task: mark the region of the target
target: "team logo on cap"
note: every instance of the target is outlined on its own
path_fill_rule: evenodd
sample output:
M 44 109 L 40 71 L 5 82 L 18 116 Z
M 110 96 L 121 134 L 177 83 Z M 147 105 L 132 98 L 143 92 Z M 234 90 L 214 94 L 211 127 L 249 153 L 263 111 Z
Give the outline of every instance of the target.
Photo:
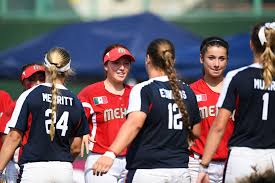
M 123 48 L 118 48 L 118 52 L 121 53 L 126 53 L 126 50 Z

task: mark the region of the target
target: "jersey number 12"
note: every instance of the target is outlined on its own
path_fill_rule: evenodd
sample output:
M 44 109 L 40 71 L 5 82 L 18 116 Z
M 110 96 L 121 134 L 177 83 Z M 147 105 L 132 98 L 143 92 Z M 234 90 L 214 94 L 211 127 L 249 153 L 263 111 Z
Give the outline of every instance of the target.
M 183 128 L 182 116 L 180 112 L 179 113 L 178 105 L 175 103 L 169 103 L 168 106 L 169 119 L 168 120 L 168 129 L 171 129 L 182 130 Z

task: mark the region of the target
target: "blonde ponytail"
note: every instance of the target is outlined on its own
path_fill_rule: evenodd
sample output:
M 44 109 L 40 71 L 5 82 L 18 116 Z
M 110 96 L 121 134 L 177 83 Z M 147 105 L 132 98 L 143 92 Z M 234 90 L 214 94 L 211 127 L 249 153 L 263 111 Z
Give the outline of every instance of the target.
M 261 56 L 261 60 L 263 61 L 263 76 L 265 84 L 265 88 L 267 88 L 271 85 L 273 78 L 275 75 L 275 57 L 274 53 L 275 45 L 275 30 L 273 29 L 266 29 L 265 32 L 267 42 L 265 44 L 265 49 Z
M 55 65 L 52 65 L 49 69 L 51 75 L 52 83 L 51 91 L 52 95 L 52 102 L 50 107 L 52 111 L 51 116 L 50 135 L 51 141 L 53 141 L 55 133 L 55 125 L 57 114 L 57 92 L 56 83 L 57 73 L 57 69 Z
M 55 132 L 55 127 L 56 119 L 58 115 L 57 102 L 58 90 L 56 84 L 57 86 L 57 79 L 61 79 L 61 81 L 65 81 L 67 77 L 68 77 L 73 74 L 73 72 L 70 67 L 70 55 L 64 48 L 56 47 L 49 50 L 45 57 L 45 61 L 44 65 L 45 65 L 50 75 L 51 82 L 52 84 L 51 91 L 52 97 L 52 101 L 50 105 L 51 111 L 51 115 L 50 134 L 50 138 L 52 142 L 54 140 Z

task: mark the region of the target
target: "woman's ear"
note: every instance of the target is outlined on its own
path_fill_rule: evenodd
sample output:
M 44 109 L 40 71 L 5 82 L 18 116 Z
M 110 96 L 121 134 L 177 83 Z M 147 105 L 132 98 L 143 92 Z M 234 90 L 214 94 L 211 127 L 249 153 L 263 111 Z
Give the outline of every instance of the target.
M 249 45 L 251 50 L 254 51 L 254 47 L 252 41 L 250 39 Z
M 151 59 L 149 55 L 147 53 L 146 58 L 146 63 L 147 65 L 151 63 Z
M 108 71 L 108 67 L 107 66 L 108 62 L 107 61 L 104 65 L 104 71 L 107 72 Z
M 200 56 L 200 63 L 203 64 L 204 60 L 203 62 L 203 57 L 201 53 Z

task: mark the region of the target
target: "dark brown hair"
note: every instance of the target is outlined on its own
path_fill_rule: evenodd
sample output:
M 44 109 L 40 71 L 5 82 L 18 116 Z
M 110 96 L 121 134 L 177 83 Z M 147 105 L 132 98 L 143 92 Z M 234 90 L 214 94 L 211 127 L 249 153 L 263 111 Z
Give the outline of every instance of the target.
M 189 142 L 194 140 L 194 135 L 192 132 L 191 128 L 192 128 L 189 121 L 189 115 L 186 109 L 186 107 L 181 96 L 179 83 L 174 65 L 175 63 L 175 50 L 173 44 L 169 40 L 165 39 L 154 39 L 149 45 L 147 49 L 147 54 L 150 58 L 153 66 L 160 69 L 166 73 L 169 79 L 170 84 L 172 89 L 172 93 L 176 103 L 177 104 L 182 115 L 183 125 L 187 128 L 188 132 L 188 140 Z

